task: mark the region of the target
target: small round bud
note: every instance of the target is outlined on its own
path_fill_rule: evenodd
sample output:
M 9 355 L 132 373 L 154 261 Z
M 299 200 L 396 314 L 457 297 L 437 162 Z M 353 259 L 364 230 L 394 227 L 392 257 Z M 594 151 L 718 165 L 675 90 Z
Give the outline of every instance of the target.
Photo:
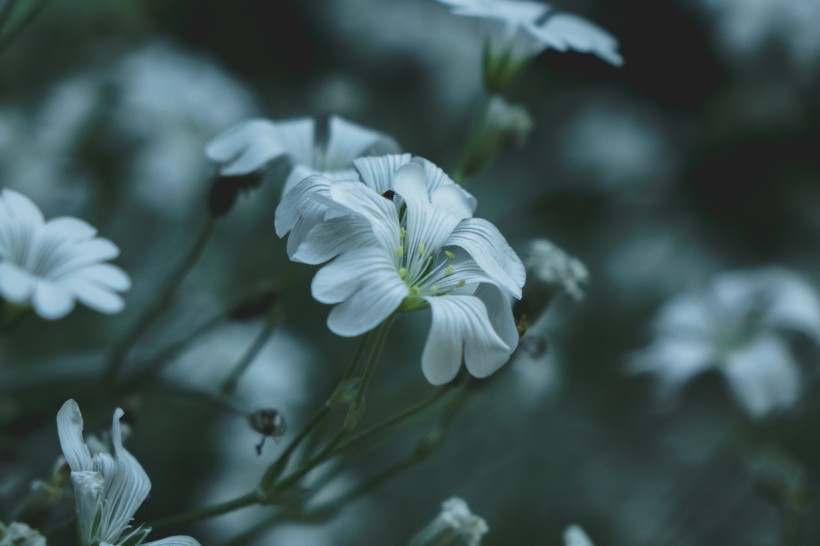
M 260 442 L 256 446 L 257 455 L 260 455 L 266 439 L 269 437 L 277 439 L 285 433 L 287 428 L 284 418 L 278 410 L 274 408 L 265 408 L 252 412 L 248 417 L 248 422 L 252 429 L 262 435 Z

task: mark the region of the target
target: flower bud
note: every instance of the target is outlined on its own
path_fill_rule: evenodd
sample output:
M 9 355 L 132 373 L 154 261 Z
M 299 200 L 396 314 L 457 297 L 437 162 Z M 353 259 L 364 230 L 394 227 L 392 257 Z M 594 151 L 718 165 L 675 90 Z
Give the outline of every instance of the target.
M 229 212 L 233 207 L 238 197 L 240 192 L 249 190 L 258 187 L 261 183 L 261 178 L 254 173 L 253 174 L 234 176 L 217 176 L 212 184 L 208 198 L 208 204 L 211 214 L 215 216 L 221 216 Z
M 277 439 L 286 433 L 287 427 L 284 418 L 278 410 L 274 408 L 264 408 L 255 411 L 248 415 L 248 422 L 252 429 L 262 435 L 260 442 L 256 446 L 257 455 L 260 455 L 266 439 L 269 437 Z
M 443 502 L 441 513 L 426 527 L 419 532 L 410 542 L 408 546 L 479 546 L 482 536 L 488 532 L 489 528 L 483 519 L 471 513 L 467 504 L 463 499 L 455 497 Z
M 12 522 L 10 525 L 6 526 L 0 522 L 0 546 L 46 546 L 46 540 L 39 532 L 30 528 L 26 523 Z

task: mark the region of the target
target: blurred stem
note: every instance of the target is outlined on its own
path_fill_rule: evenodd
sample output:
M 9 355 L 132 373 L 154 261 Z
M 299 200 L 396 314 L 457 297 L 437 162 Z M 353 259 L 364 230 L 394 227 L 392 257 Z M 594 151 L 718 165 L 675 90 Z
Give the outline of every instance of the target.
M 36 18 L 48 4 L 48 0 L 42 0 L 40 1 L 30 0 L 26 3 L 29 5 L 34 4 L 22 17 L 16 24 L 12 26 L 6 31 L 5 26 L 11 20 L 11 16 L 14 11 L 15 0 L 9 0 L 0 13 L 0 43 L 0 55 L 2 55 L 5 51 L 16 39 Z
M 259 491 L 266 495 L 284 470 L 293 454 L 302 442 L 317 428 L 321 425 L 330 414 L 333 408 L 332 403 L 337 396 L 339 390 L 353 375 L 365 353 L 371 337 L 371 332 L 363 334 L 355 353 L 339 384 L 322 408 L 308 423 L 297 436 L 292 439 L 285 449 L 266 471 L 260 482 Z
M 231 395 L 234 391 L 240 378 L 252 363 L 266 344 L 274 331 L 278 323 L 282 313 L 282 306 L 279 304 L 274 304 L 271 308 L 266 318 L 265 323 L 254 341 L 239 361 L 234 366 L 231 372 L 222 383 L 220 389 L 220 396 L 225 397 Z
M 126 332 L 113 347 L 104 365 L 104 382 L 110 382 L 115 379 L 123 363 L 128 352 L 151 325 L 158 315 L 170 304 L 172 296 L 200 257 L 215 228 L 217 217 L 211 215 L 199 235 L 195 243 L 183 260 L 171 273 L 164 283 L 159 289 L 155 298 Z
M 267 474 L 263 479 L 262 486 L 264 491 L 269 491 L 272 485 L 274 490 L 286 490 L 297 482 L 308 473 L 333 455 L 336 448 L 355 428 L 364 410 L 364 397 L 388 334 L 396 315 L 390 315 L 375 331 L 375 340 L 361 380 L 357 387 L 355 396 L 350 406 L 342 428 L 337 434 L 319 453 L 312 457 L 298 470 L 284 478 L 279 483 L 274 483 Z M 357 351 L 357 358 L 361 357 L 365 351 Z
M 146 527 L 156 529 L 177 525 L 185 524 L 231 512 L 246 507 L 259 503 L 260 499 L 256 491 L 245 495 L 232 500 L 205 508 L 195 510 L 149 523 Z
M 465 179 L 477 171 L 489 158 L 483 157 L 475 157 L 478 151 L 484 135 L 484 128 L 491 97 L 483 92 L 475 112 L 473 121 L 452 176 L 454 180 L 465 187 Z

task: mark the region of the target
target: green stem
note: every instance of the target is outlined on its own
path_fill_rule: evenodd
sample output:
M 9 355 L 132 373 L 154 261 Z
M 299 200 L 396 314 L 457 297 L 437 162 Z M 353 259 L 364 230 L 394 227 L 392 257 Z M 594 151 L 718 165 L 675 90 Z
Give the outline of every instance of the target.
M 475 165 L 475 161 L 474 154 L 483 137 L 486 116 L 490 103 L 490 96 L 483 94 L 476 111 L 475 116 L 457 163 L 453 171 L 453 179 L 462 185 L 465 185 L 465 178 L 476 172 L 481 165 Z
M 223 514 L 259 503 L 260 499 L 256 491 L 223 503 L 195 510 L 175 516 L 162 519 L 147 525 L 148 528 L 157 529 L 177 525 L 184 524 Z
M 281 313 L 281 305 L 274 305 L 269 313 L 264 325 L 254 341 L 239 361 L 234 366 L 231 372 L 222 383 L 219 392 L 224 397 L 231 395 L 234 391 L 240 378 L 249 367 L 269 340 L 278 323 Z
M 217 217 L 210 216 L 195 243 L 183 260 L 174 270 L 157 292 L 157 296 L 113 347 L 104 366 L 104 378 L 109 382 L 115 378 L 124 362 L 125 357 L 131 348 L 145 332 L 157 317 L 169 304 L 174 293 L 195 264 L 202 253 L 215 228 Z

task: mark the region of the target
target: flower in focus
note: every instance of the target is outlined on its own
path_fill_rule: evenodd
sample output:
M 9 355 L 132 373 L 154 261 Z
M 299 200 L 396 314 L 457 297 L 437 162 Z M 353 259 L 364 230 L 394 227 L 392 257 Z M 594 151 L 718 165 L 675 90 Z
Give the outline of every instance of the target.
M 617 50 L 618 42 L 611 34 L 583 18 L 569 14 L 553 12 L 548 5 L 534 2 L 510 0 L 438 0 L 452 8 L 453 14 L 479 18 L 487 22 L 489 36 L 485 51 L 484 68 L 485 83 L 491 92 L 500 92 L 506 87 L 524 63 L 544 50 L 552 48 L 561 51 L 573 50 L 584 53 L 591 53 L 616 66 L 623 65 L 623 59 Z
M 330 216 L 338 215 L 338 211 L 332 211 L 327 203 L 332 200 L 329 193 L 330 187 L 341 180 L 357 180 L 378 193 L 383 195 L 396 190 L 393 186 L 394 175 L 398 169 L 411 162 L 421 165 L 425 172 L 425 181 L 430 192 L 441 186 L 449 187 L 461 193 L 470 205 L 471 212 L 477 207 L 475 198 L 459 186 L 438 167 L 428 160 L 418 157 L 414 158 L 409 154 L 394 154 L 379 157 L 360 158 L 353 161 L 354 170 L 344 177 L 312 176 L 305 179 L 291 192 L 284 196 L 275 213 L 275 225 L 277 236 L 282 237 L 288 234 L 288 254 L 294 261 L 305 261 L 309 263 L 320 263 L 305 255 L 306 248 L 297 256 L 297 249 L 310 231 L 318 224 Z
M 428 162 L 410 161 L 391 173 L 390 166 L 397 156 L 368 160 L 369 175 L 374 175 L 370 185 L 355 181 L 320 181 L 326 189 L 322 194 L 312 194 L 332 210 L 333 215 L 315 226 L 295 252 L 294 260 L 317 264 L 336 258 L 315 275 L 312 285 L 313 296 L 320 302 L 337 305 L 329 315 L 328 326 L 334 333 L 344 336 L 357 336 L 375 328 L 397 310 L 408 311 L 430 307 L 432 311 L 432 324 L 422 357 L 422 370 L 430 383 L 438 385 L 451 381 L 457 373 L 463 357 L 468 371 L 476 377 L 487 377 L 503 365 L 518 344 L 518 334 L 512 318 L 511 297 L 520 298 L 525 278 L 524 266 L 496 227 L 485 220 L 472 218 L 473 204 L 461 187 L 440 177 L 441 171 Z M 293 193 L 318 182 L 308 178 L 295 189 Z
M 140 545 L 151 530 L 140 526 L 131 530 L 130 523 L 134 514 L 147 497 L 151 487 L 149 478 L 137 460 L 123 447 L 120 420 L 124 413 L 120 408 L 114 412 L 111 436 L 113 447 L 113 455 L 106 452 L 97 452 L 93 454 L 83 439 L 83 420 L 78 406 L 74 400 L 68 400 L 59 411 L 57 417 L 58 434 L 64 456 L 70 468 L 75 497 L 79 536 L 82 546 L 121 545 L 127 543 L 134 546 Z M 195 539 L 185 536 L 176 536 L 144 544 L 148 546 L 200 546 Z
M 572 525 L 565 529 L 563 537 L 564 539 L 565 546 L 594 546 L 592 542 L 583 530 L 582 528 L 576 525 Z
M 96 229 L 83 221 L 72 217 L 61 217 L 46 221 L 38 207 L 27 197 L 13 190 L 5 189 L 0 192 L 0 297 L 17 305 L 30 304 L 40 317 L 47 319 L 58 319 L 69 313 L 77 300 L 98 311 L 105 313 L 116 313 L 124 309 L 124 301 L 118 293 L 130 289 L 130 279 L 119 267 L 103 262 L 115 258 L 119 253 L 117 246 L 105 239 L 96 237 Z
M 671 395 L 696 374 L 709 369 L 716 369 L 723 373 L 735 398 L 750 416 L 759 418 L 791 406 L 797 401 L 800 391 L 800 373 L 789 346 L 788 333 L 801 333 L 816 344 L 820 344 L 820 299 L 814 289 L 798 275 L 787 269 L 769 268 L 731 272 L 718 275 L 704 292 L 678 295 L 662 307 L 653 324 L 654 339 L 649 346 L 632 357 L 631 366 L 634 371 L 654 373 L 659 378 L 661 395 Z
M 323 143 L 318 142 L 318 129 L 315 121 L 309 117 L 277 122 L 261 119 L 253 119 L 239 123 L 216 137 L 207 144 L 205 151 L 208 158 L 220 164 L 219 173 L 224 176 L 244 175 L 259 171 L 275 159 L 285 157 L 292 161 L 292 169 L 283 187 L 283 195 L 287 193 L 300 181 L 310 175 L 320 173 L 333 178 L 348 178 L 355 175 L 352 170 L 353 161 L 361 156 L 398 152 L 398 146 L 394 140 L 386 135 L 363 127 L 333 115 L 328 121 L 327 140 Z
M 440 513 L 433 521 L 412 539 L 409 546 L 479 546 L 482 536 L 488 532 L 489 528 L 484 519 L 473 514 L 464 499 L 453 497 L 444 502 Z
M 10 525 L 6 526 L 0 522 L 0 546 L 46 546 L 46 540 L 38 531 L 31 529 L 26 523 L 12 522 Z

